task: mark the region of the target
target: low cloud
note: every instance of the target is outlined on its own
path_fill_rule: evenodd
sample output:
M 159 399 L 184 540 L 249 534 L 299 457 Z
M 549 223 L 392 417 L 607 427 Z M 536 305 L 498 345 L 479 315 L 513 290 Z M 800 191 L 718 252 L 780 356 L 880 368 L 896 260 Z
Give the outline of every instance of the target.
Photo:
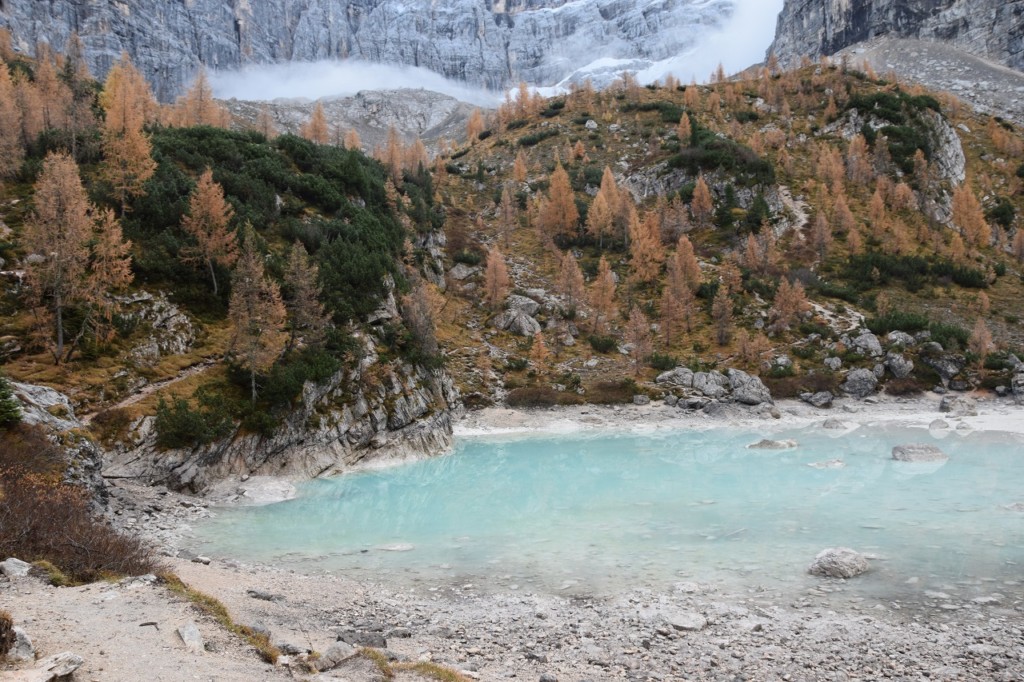
M 766 52 L 774 37 L 777 18 L 782 8 L 784 0 L 736 0 L 736 7 L 732 16 L 721 29 L 711 33 L 689 52 L 657 63 L 637 74 L 641 83 L 651 83 L 671 73 L 685 83 L 691 81 L 706 82 L 721 62 L 727 74 L 735 73 L 764 60 Z
M 492 107 L 500 103 L 501 95 L 452 80 L 424 68 L 377 64 L 356 60 L 339 61 L 297 62 L 284 64 L 254 65 L 233 71 L 218 71 L 210 74 L 211 85 L 217 98 L 248 100 L 301 99 L 313 100 L 354 95 L 363 90 L 421 89 L 439 92 L 479 106 Z

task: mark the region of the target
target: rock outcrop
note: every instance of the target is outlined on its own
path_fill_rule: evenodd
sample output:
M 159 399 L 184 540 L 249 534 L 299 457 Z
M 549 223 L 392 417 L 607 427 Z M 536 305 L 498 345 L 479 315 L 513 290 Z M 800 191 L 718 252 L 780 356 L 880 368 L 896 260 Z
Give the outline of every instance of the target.
M 777 24 L 776 37 L 770 49 L 785 65 L 795 64 L 804 56 L 831 55 L 846 47 L 880 36 L 888 35 L 905 38 L 918 38 L 946 42 L 974 55 L 1020 70 L 1024 70 L 1024 0 L 786 0 Z
M 6 0 L 0 4 L 0 26 L 10 27 L 17 48 L 29 53 L 39 41 L 62 47 L 73 29 L 81 35 L 92 71 L 101 78 L 124 50 L 154 85 L 158 97 L 165 100 L 175 96 L 201 65 L 215 69 L 230 69 L 249 64 L 348 58 L 373 62 L 425 67 L 449 77 L 495 90 L 523 81 L 551 85 L 601 57 L 636 61 L 635 68 L 685 52 L 710 28 L 718 25 L 732 10 L 733 0 L 619 0 L 615 2 L 548 0 L 453 0 L 441 3 L 424 0 L 355 0 L 343 3 L 332 0 L 193 0 L 169 3 L 161 0 L 136 0 L 132 2 L 83 2 L 79 0 Z

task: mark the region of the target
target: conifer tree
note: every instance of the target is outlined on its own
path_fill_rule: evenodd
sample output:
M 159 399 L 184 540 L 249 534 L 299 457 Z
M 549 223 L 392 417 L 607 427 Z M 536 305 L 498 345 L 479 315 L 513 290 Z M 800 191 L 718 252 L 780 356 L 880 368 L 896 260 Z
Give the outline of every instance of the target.
M 732 335 L 732 314 L 733 302 L 729 295 L 727 286 L 719 286 L 712 303 L 712 320 L 714 324 L 716 342 L 720 345 L 725 345 L 729 343 Z
M 143 185 L 155 172 L 157 164 L 151 157 L 151 145 L 143 131 L 145 120 L 145 102 L 148 96 L 148 87 L 143 78 L 132 65 L 126 53 L 110 71 L 100 100 L 106 112 L 102 137 L 104 154 L 103 176 L 112 186 L 114 197 L 120 205 L 121 216 L 125 214 L 129 198 L 144 195 Z
M 709 188 L 701 173 L 696 182 L 690 207 L 692 216 L 695 222 L 698 226 L 703 228 L 710 225 L 710 220 L 714 210 L 714 206 L 711 194 Z
M 238 251 L 235 231 L 231 231 L 229 224 L 235 212 L 225 199 L 223 190 L 219 184 L 213 181 L 211 169 L 207 168 L 201 176 L 190 196 L 188 212 L 182 217 L 182 229 L 196 240 L 196 245 L 182 250 L 182 254 L 186 262 L 206 264 L 215 295 L 219 295 L 215 267 L 219 265 L 230 268 L 238 258 Z
M 634 366 L 635 376 L 639 376 L 645 363 L 652 353 L 652 344 L 650 324 L 648 319 L 639 308 L 633 307 L 630 312 L 624 336 L 627 343 L 631 345 L 630 357 Z
M 84 45 L 76 32 L 72 32 L 65 47 L 64 62 L 61 72 L 61 78 L 67 84 L 69 91 L 65 114 L 66 126 L 70 136 L 72 157 L 77 158 L 79 135 L 96 126 L 96 118 L 93 111 L 94 93 L 92 86 L 92 77 L 86 61 Z
M 791 284 L 787 278 L 783 278 L 777 290 L 769 316 L 773 328 L 778 331 L 787 330 L 798 321 L 799 317 L 810 308 L 803 285 L 798 281 Z
M 502 306 L 510 290 L 511 283 L 504 258 L 498 248 L 494 247 L 488 251 L 485 272 L 485 298 L 491 310 L 497 310 Z
M 228 127 L 230 115 L 214 98 L 212 89 L 205 70 L 201 68 L 198 73 L 189 91 L 178 101 L 176 123 L 181 126 L 199 126 Z
M 513 176 L 516 182 L 522 183 L 526 182 L 528 174 L 528 169 L 524 153 L 522 149 L 519 149 L 515 158 L 513 168 Z
M 1019 263 L 1024 263 L 1024 229 L 1019 228 L 1014 235 L 1012 242 L 1012 253 Z
M 582 303 L 586 294 L 584 278 L 574 255 L 567 251 L 562 257 L 559 275 L 557 282 L 558 291 L 565 299 L 569 309 L 574 310 Z
M 321 287 L 319 283 L 319 267 L 312 261 L 302 242 L 296 241 L 290 249 L 284 275 L 284 303 L 290 322 L 288 348 L 292 348 L 300 337 L 306 345 L 316 344 L 321 341 L 328 324 L 328 318 L 320 301 Z
M 634 279 L 640 283 L 648 283 L 654 281 L 660 273 L 661 266 L 665 259 L 665 255 L 660 238 L 660 222 L 659 217 L 655 212 L 650 212 L 641 220 L 634 219 L 631 226 L 632 235 L 630 243 L 631 261 L 630 261 Z
M 993 342 L 992 335 L 984 319 L 979 317 L 976 321 L 968 342 L 968 348 L 973 355 L 977 358 L 977 366 L 981 368 L 984 364 L 985 357 L 993 351 L 995 347 Z
M 467 139 L 470 144 L 475 144 L 478 140 L 479 135 L 484 131 L 485 127 L 482 113 L 479 108 L 475 108 L 468 119 L 466 126 L 466 135 Z
M 284 343 L 284 332 L 286 312 L 277 283 L 267 276 L 264 269 L 262 255 L 256 250 L 255 237 L 250 228 L 246 227 L 244 240 L 237 266 L 232 274 L 232 288 L 227 316 L 233 327 L 233 334 L 229 350 L 240 367 L 247 371 L 250 379 L 251 400 L 254 405 L 257 397 L 257 376 L 271 367 L 278 356 Z
M 403 179 L 403 167 L 404 147 L 397 129 L 392 124 L 389 129 L 385 148 L 382 161 L 389 171 L 391 178 L 396 185 L 400 184 Z
M 826 258 L 833 239 L 831 226 L 824 213 L 819 211 L 813 224 L 811 230 L 811 244 L 818 256 L 819 261 L 824 261 Z
M 260 133 L 268 140 L 272 140 L 277 137 L 278 133 L 272 114 L 268 105 L 265 103 L 261 105 L 255 124 L 255 129 Z
M 24 73 L 19 71 L 12 76 L 15 100 L 20 113 L 22 143 L 25 148 L 34 143 L 44 129 L 43 106 L 38 90 L 35 85 Z
M 134 278 L 131 268 L 132 259 L 130 254 L 131 242 L 124 240 L 120 223 L 111 209 L 93 209 L 94 216 L 92 256 L 88 274 L 85 280 L 85 297 L 92 309 L 91 321 L 95 336 L 99 341 L 107 341 L 111 338 L 113 317 L 119 308 L 109 293 L 117 291 L 122 291 L 130 285 Z
M 676 130 L 680 144 L 684 147 L 689 147 L 691 144 L 692 130 L 693 130 L 690 118 L 688 114 L 684 112 L 681 117 Z
M 858 134 L 853 137 L 848 147 L 846 163 L 847 169 L 847 175 L 851 182 L 857 185 L 866 185 L 872 178 L 872 166 L 866 141 L 863 135 Z
M 300 132 L 301 136 L 319 145 L 325 145 L 329 143 L 330 137 L 330 133 L 322 103 L 318 101 L 311 114 L 310 118 L 302 127 Z
M 558 237 L 571 238 L 576 234 L 579 215 L 569 177 L 559 162 L 550 177 L 548 197 L 541 219 L 545 230 L 550 238 Z
M 45 44 L 40 44 L 37 48 L 37 52 L 34 73 L 34 84 L 39 95 L 44 129 L 64 129 L 66 121 L 65 117 L 71 97 L 70 91 L 65 83 L 59 79 L 53 60 L 52 53 Z
M 21 112 L 17 106 L 14 85 L 5 62 L 0 58 L 0 180 L 14 176 L 21 167 L 24 157 L 24 150 L 22 138 L 22 129 Z
M 700 267 L 698 262 L 691 242 L 686 235 L 681 235 L 676 245 L 676 249 L 673 258 L 676 262 L 683 279 L 691 291 L 695 291 L 700 286 L 702 277 Z
M 515 229 L 517 220 L 517 208 L 508 183 L 503 188 L 501 199 L 498 212 L 499 216 L 499 226 L 503 245 L 507 248 L 509 243 L 510 236 Z
M 586 232 L 592 237 L 597 238 L 599 247 L 603 249 L 603 241 L 605 236 L 611 233 L 613 222 L 613 216 L 604 195 L 600 192 L 598 192 L 591 204 L 588 211 Z
M 362 147 L 362 141 L 356 129 L 352 128 L 347 131 L 344 140 L 344 145 L 346 149 L 359 151 Z
M 602 333 L 608 328 L 609 321 L 614 317 L 616 311 L 615 304 L 615 278 L 607 261 L 603 255 L 599 262 L 598 274 L 590 287 L 589 296 L 589 305 L 595 311 L 594 322 L 595 332 Z
M 966 244 L 973 247 L 988 246 L 992 239 L 992 231 L 988 224 L 981 206 L 974 193 L 966 183 L 954 189 L 952 204 L 952 221 L 955 227 L 960 230 Z
M 400 309 L 403 321 L 416 343 L 418 348 L 423 355 L 429 358 L 438 357 L 439 350 L 433 317 L 433 308 L 427 286 L 421 277 L 414 273 L 409 276 L 411 284 L 410 292 L 401 298 Z
M 62 153 L 49 153 L 44 161 L 42 171 L 35 185 L 34 208 L 25 225 L 24 241 L 27 251 L 40 257 L 37 261 L 30 261 L 27 276 L 33 303 L 54 326 L 55 336 L 52 347 L 53 357 L 58 364 L 65 360 L 65 312 L 86 294 L 83 284 L 89 259 L 89 242 L 93 232 L 87 196 L 80 179 L 77 165 L 69 155 Z
M 530 358 L 537 369 L 541 369 L 547 364 L 550 354 L 544 341 L 542 332 L 538 331 L 533 335 L 530 353 Z

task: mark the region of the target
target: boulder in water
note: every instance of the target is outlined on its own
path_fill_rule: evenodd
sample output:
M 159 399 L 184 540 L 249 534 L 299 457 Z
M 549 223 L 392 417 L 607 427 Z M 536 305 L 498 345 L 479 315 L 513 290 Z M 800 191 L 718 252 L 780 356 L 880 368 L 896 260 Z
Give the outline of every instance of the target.
M 847 579 L 855 577 L 868 571 L 870 566 L 866 557 L 852 549 L 843 547 L 825 549 L 817 555 L 808 569 L 809 573 L 817 576 Z
M 892 450 L 892 459 L 896 461 L 913 463 L 918 462 L 943 462 L 949 459 L 948 455 L 934 445 L 926 444 L 905 444 L 896 446 Z
M 838 469 L 846 467 L 844 461 L 837 458 L 837 459 L 828 460 L 826 461 L 809 463 L 808 466 L 817 469 Z
M 783 450 L 796 448 L 798 445 L 797 441 L 791 439 L 781 440 L 762 439 L 762 440 L 748 445 L 747 448 L 750 449 Z

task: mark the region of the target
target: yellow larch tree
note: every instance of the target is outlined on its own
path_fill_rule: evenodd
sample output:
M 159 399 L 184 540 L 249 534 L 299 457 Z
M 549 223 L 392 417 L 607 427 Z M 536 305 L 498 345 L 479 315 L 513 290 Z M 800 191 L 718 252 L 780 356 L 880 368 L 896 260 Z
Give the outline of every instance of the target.
M 145 194 L 143 186 L 155 172 L 157 165 L 151 156 L 151 145 L 143 130 L 148 86 L 139 72 L 133 67 L 126 53 L 121 58 L 109 72 L 100 100 L 105 112 L 102 136 L 104 159 L 101 175 L 111 186 L 114 197 L 120 205 L 121 216 L 125 215 L 129 199 Z
M 698 175 L 690 205 L 691 214 L 694 221 L 699 227 L 704 228 L 709 226 L 714 209 L 714 205 L 709 187 L 702 175 Z
M 498 248 L 494 247 L 488 251 L 485 270 L 485 277 L 484 296 L 490 310 L 497 310 L 502 306 L 510 291 L 511 283 L 504 257 Z
M 16 102 L 14 86 L 6 63 L 0 58 L 0 180 L 14 176 L 21 167 L 24 157 L 24 148 L 22 142 L 22 134 L 21 113 Z
M 979 247 L 988 246 L 992 239 L 992 231 L 986 219 L 980 203 L 968 185 L 964 183 L 954 190 L 952 204 L 952 223 L 961 233 L 966 244 L 972 247 Z
M 300 134 L 303 137 L 319 145 L 325 145 L 329 143 L 330 139 L 330 132 L 323 106 L 321 102 L 317 102 L 310 116 L 310 119 L 301 127 Z
M 569 176 L 559 162 L 550 176 L 548 198 L 541 216 L 541 221 L 544 229 L 549 237 L 573 238 L 577 234 L 579 215 Z
M 588 291 L 589 304 L 594 313 L 594 331 L 603 334 L 608 328 L 610 322 L 614 317 L 616 312 L 615 297 L 615 277 L 607 260 L 602 256 L 599 261 L 598 272 Z

